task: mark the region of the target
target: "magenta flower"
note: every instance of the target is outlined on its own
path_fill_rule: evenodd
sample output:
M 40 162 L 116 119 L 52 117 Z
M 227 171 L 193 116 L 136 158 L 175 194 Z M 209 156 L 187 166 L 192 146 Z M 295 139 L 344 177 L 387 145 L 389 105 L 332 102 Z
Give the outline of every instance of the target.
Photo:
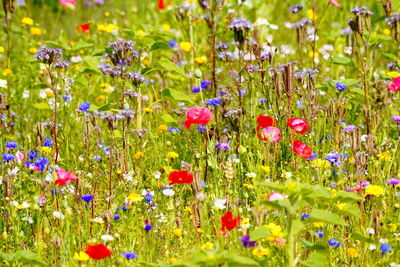
M 63 8 L 66 8 L 67 6 L 74 7 L 76 6 L 76 0 L 59 0 L 59 1 Z
M 268 140 L 272 143 L 280 141 L 282 137 L 281 135 L 281 131 L 279 128 L 271 126 L 267 126 L 269 127 L 264 128 L 262 132 L 262 134 L 263 138 Z
M 387 86 L 387 89 L 393 91 L 400 91 L 400 77 L 395 78 L 391 79 L 393 80 L 393 84 Z
M 67 183 L 77 181 L 75 180 L 79 177 L 73 174 L 72 175 L 72 170 L 71 170 L 67 172 L 67 171 L 63 169 L 59 169 L 56 171 L 58 179 L 55 182 L 55 184 L 62 186 L 66 185 Z

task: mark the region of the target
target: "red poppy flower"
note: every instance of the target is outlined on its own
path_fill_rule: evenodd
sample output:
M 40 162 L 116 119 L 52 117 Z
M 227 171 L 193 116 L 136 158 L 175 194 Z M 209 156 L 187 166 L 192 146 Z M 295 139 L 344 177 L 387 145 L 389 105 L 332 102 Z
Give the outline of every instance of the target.
M 191 183 L 193 182 L 193 176 L 190 172 L 183 170 L 179 171 L 172 171 L 169 175 L 168 179 L 170 180 L 170 185 L 176 184 Z
M 78 26 L 77 25 L 76 29 L 83 33 L 87 33 L 90 29 L 90 24 L 83 24 Z
M 307 159 L 311 157 L 312 156 L 312 152 L 311 148 L 307 145 L 302 143 L 301 141 L 297 140 L 296 139 L 293 143 L 293 148 L 294 152 L 302 157 L 302 158 Z
M 288 126 L 295 131 L 300 134 L 302 134 L 306 132 L 310 126 L 307 123 L 307 121 L 301 118 L 293 118 L 288 120 Z
M 237 216 L 235 219 L 230 211 L 227 211 L 223 217 L 221 217 L 222 226 L 222 230 L 226 229 L 230 231 L 231 230 L 237 227 L 240 222 L 240 216 Z
M 267 141 L 268 139 L 267 137 L 262 135 L 260 132 L 260 128 L 263 128 L 272 127 L 276 125 L 276 122 L 274 118 L 268 116 L 260 115 L 257 118 L 257 124 L 258 124 L 256 128 L 257 136 L 260 140 Z
M 158 8 L 160 10 L 164 9 L 165 8 L 164 1 L 165 0 L 159 0 L 158 3 L 157 9 Z
M 196 106 L 187 110 L 186 115 L 186 119 L 184 123 L 184 126 L 188 129 L 190 128 L 191 124 L 195 124 L 206 125 L 210 122 L 212 118 L 212 114 L 210 110 L 206 108 Z
M 90 258 L 97 260 L 103 259 L 108 257 L 111 255 L 111 251 L 103 244 L 98 244 L 94 245 L 88 245 L 85 251 L 85 253 L 89 255 Z

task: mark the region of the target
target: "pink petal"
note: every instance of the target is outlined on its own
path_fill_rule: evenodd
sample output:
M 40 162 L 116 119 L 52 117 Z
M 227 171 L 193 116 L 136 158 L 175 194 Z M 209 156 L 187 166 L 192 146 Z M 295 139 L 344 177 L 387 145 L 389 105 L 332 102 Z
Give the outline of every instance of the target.
M 338 8 L 342 6 L 335 0 L 328 0 L 328 2 L 336 7 L 338 7 Z

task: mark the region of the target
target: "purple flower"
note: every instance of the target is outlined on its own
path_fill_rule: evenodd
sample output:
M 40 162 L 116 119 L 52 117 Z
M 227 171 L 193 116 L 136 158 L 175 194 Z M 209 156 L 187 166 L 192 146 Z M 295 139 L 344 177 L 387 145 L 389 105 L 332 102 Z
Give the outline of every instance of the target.
M 202 90 L 206 90 L 206 89 L 210 88 L 211 84 L 211 81 L 208 80 L 204 80 L 200 82 L 200 86 Z
M 335 84 L 335 88 L 340 91 L 344 91 L 345 90 L 347 86 L 345 84 L 338 82 Z
M 345 126 L 343 130 L 347 133 L 354 132 L 352 131 L 356 130 L 357 126 L 353 125 L 348 125 L 346 126 Z
M 396 186 L 400 184 L 400 179 L 398 178 L 392 178 L 388 180 L 386 180 L 386 184 L 387 184 L 391 185 Z
M 316 231 L 315 234 L 320 238 L 322 238 L 324 236 L 324 232 L 320 230 L 318 231 Z
M 396 122 L 396 123 L 400 123 L 400 115 L 394 115 L 393 117 L 392 115 L 392 120 Z
M 216 142 L 215 146 L 216 146 L 217 149 L 224 151 L 226 151 L 230 149 L 230 145 L 229 142 L 225 143 Z
M 341 245 L 341 241 L 340 243 L 337 239 L 334 238 L 329 240 L 328 241 L 329 246 L 331 246 L 337 248 Z
M 254 247 L 256 243 L 256 241 L 250 241 L 250 235 L 248 234 L 244 234 L 246 235 L 242 236 L 241 241 L 243 246 L 246 247 Z
M 6 148 L 13 149 L 17 148 L 18 146 L 17 142 L 13 141 L 10 141 L 6 142 Z

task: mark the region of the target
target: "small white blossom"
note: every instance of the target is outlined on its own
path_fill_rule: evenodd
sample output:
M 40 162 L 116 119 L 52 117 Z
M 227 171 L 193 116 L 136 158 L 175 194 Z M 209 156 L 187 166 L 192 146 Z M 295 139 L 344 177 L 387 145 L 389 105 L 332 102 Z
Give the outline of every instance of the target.
M 214 208 L 219 209 L 224 209 L 227 207 L 225 206 L 227 201 L 226 199 L 222 199 L 216 198 L 214 202 Z

